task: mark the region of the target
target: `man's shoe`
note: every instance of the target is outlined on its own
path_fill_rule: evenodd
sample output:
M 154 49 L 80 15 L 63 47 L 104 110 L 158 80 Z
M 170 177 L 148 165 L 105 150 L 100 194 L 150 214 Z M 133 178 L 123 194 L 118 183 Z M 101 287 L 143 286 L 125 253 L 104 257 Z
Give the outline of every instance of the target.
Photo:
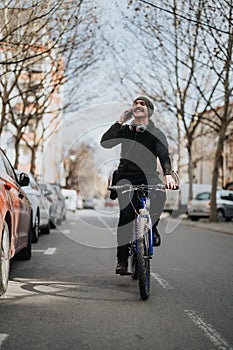
M 153 231 L 153 246 L 156 247 L 160 246 L 161 244 L 161 238 L 159 233 L 156 227 Z
M 128 270 L 128 264 L 126 263 L 118 262 L 115 272 L 117 274 L 123 275 L 128 273 L 127 268 Z

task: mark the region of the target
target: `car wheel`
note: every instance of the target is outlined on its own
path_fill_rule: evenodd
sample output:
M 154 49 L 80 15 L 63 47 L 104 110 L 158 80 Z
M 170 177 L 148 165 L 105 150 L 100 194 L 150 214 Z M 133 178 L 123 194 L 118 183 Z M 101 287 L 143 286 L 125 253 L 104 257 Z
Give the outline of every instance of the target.
M 56 228 L 56 224 L 55 224 L 54 220 L 50 219 L 50 228 L 52 229 Z
M 62 223 L 62 219 L 60 218 L 58 219 L 57 220 L 57 225 L 61 225 Z
M 220 222 L 221 222 L 225 221 L 225 216 L 223 210 L 219 209 L 217 212 L 217 221 Z
M 41 229 L 41 233 L 46 234 L 50 234 L 50 225 L 48 222 L 47 226 L 46 226 Z
M 199 219 L 199 217 L 195 216 L 189 216 L 189 218 L 193 221 L 198 221 Z
M 4 294 L 7 288 L 9 278 L 10 264 L 10 234 L 9 227 L 6 221 L 4 221 L 2 236 L 2 239 L 0 249 L 0 296 Z
M 33 228 L 32 243 L 36 243 L 38 242 L 39 234 L 39 214 L 37 213 L 34 224 Z

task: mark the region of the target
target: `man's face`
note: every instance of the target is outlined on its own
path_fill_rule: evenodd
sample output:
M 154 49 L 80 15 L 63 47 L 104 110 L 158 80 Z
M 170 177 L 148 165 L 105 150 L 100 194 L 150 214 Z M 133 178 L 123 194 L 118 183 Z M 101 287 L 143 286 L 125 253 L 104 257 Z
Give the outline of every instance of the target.
M 142 118 L 148 117 L 148 109 L 146 105 L 145 101 L 141 100 L 136 100 L 133 104 L 133 113 L 135 118 L 144 117 Z

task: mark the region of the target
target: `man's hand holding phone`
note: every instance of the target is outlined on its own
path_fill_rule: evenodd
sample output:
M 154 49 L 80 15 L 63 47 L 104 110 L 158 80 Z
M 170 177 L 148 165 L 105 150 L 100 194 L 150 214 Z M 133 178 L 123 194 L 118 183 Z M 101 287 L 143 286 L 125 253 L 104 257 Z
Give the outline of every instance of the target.
M 122 114 L 118 122 L 120 124 L 122 124 L 126 122 L 132 118 L 133 116 L 133 108 L 126 110 L 122 113 Z

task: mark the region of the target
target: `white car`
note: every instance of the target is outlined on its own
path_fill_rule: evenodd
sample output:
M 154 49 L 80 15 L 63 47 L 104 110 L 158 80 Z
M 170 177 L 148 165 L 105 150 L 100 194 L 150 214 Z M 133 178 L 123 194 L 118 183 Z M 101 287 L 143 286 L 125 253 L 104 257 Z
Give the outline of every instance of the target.
M 65 200 L 65 202 L 66 210 L 75 212 L 77 208 L 78 202 L 78 195 L 76 190 L 68 189 L 61 189 L 61 192 Z
M 208 191 L 197 194 L 195 198 L 189 202 L 187 208 L 188 216 L 191 220 L 196 221 L 200 218 L 205 218 L 210 216 L 211 201 L 210 198 L 211 194 L 210 191 Z M 229 221 L 233 219 L 233 191 L 223 190 L 217 190 L 216 194 L 217 212 L 218 221 Z
M 48 201 L 44 197 L 39 186 L 31 172 L 23 172 L 27 174 L 30 180 L 29 185 L 23 188 L 23 189 L 32 205 L 33 223 L 33 228 L 32 243 L 36 243 L 38 240 L 40 231 L 42 233 L 50 234 L 49 211 L 49 205 Z M 20 173 L 17 169 L 16 172 L 17 176 Z

